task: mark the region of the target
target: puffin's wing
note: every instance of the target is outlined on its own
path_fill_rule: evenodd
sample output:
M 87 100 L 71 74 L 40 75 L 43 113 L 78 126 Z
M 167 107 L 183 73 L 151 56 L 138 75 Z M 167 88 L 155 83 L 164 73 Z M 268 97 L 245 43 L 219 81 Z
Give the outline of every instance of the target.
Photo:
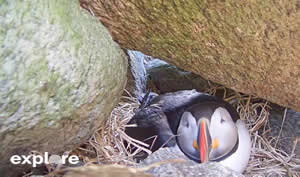
M 161 106 L 163 112 L 178 111 L 178 109 L 183 109 L 197 103 L 209 101 L 216 101 L 217 99 L 216 97 L 209 95 L 205 93 L 198 92 L 195 90 L 184 90 L 180 91 L 174 92 L 160 95 L 154 98 L 149 105 L 157 104 Z

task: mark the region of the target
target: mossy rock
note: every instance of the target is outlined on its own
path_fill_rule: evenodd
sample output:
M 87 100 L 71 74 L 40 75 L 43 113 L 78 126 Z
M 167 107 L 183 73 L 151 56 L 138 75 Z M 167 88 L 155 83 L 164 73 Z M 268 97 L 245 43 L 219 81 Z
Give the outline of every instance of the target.
M 58 154 L 71 149 L 87 140 L 87 139 L 105 118 L 109 117 L 111 111 L 118 101 L 126 82 L 127 59 L 121 48 L 114 42 L 106 29 L 100 22 L 85 11 L 81 9 L 77 1 L 59 0 L 33 0 L 29 1 L 17 0 L 1 0 L 0 5 L 0 129 L 0 174 L 5 176 L 12 173 L 17 174 L 23 167 L 10 164 L 9 159 L 13 154 L 26 155 L 32 150 L 43 152 L 47 151 L 51 154 Z

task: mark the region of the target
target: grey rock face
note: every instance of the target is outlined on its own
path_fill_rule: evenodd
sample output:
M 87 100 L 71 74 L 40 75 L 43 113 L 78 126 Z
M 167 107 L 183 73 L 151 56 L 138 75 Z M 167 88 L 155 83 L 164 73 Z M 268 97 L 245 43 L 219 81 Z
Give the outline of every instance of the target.
M 300 112 L 298 112 L 291 110 L 287 110 L 286 115 L 284 122 L 283 123 L 284 111 L 279 111 L 279 109 L 277 110 L 273 110 L 271 113 L 269 120 L 270 126 L 271 128 L 268 134 L 273 137 L 277 139 L 279 137 L 278 141 L 278 145 L 277 147 L 283 150 L 288 154 L 291 154 L 294 146 L 294 142 L 296 139 L 300 139 Z M 300 158 L 300 143 L 298 142 L 295 148 L 295 149 L 294 153 L 297 158 Z M 282 126 L 282 130 L 280 135 L 280 130 Z
M 208 87 L 208 82 L 200 76 L 195 74 L 194 73 L 181 70 L 176 67 L 169 64 L 161 60 L 157 59 L 152 59 L 154 60 L 149 61 L 146 66 L 147 73 L 149 77 L 154 84 L 157 88 L 162 93 L 172 92 L 180 90 L 186 90 L 195 89 L 201 92 L 205 91 Z
M 170 161 L 170 163 L 162 164 L 149 170 L 150 171 L 146 171 L 154 176 L 159 177 L 200 177 L 198 176 L 205 177 L 242 177 L 243 175 L 237 173 L 217 163 L 211 163 L 199 164 L 189 159 L 176 147 L 172 148 L 162 148 L 152 154 L 140 164 L 143 166 L 147 166 L 156 162 L 165 161 Z M 184 159 L 184 162 L 174 162 L 175 159 Z
M 144 64 L 145 59 L 148 57 L 142 53 L 137 51 L 127 50 L 127 53 L 129 57 L 129 67 L 127 75 L 128 79 L 128 83 L 127 84 L 126 89 L 137 98 L 138 98 L 140 101 L 146 92 L 147 77 L 146 70 Z
M 4 1 L 0 4 L 0 132 L 0 174 L 18 171 L 18 166 L 13 166 L 14 171 L 8 170 L 10 156 L 14 154 L 26 155 L 30 150 L 45 151 L 52 153 L 59 153 L 70 149 L 86 140 L 103 120 L 108 116 L 119 98 L 126 82 L 126 75 L 127 61 L 126 56 L 116 43 L 112 39 L 107 31 L 98 20 L 80 8 L 78 1 L 58 0 L 49 1 L 39 0 L 24 1 L 20 0 Z
M 200 76 L 190 72 L 184 71 L 162 60 L 158 59 L 154 59 L 153 57 L 145 55 L 141 52 L 137 51 L 128 50 L 127 53 L 129 57 L 128 81 L 126 89 L 140 100 L 146 92 L 146 86 L 151 87 L 152 91 L 156 91 L 160 93 L 174 92 L 180 90 L 188 90 L 195 89 L 201 92 L 205 91 L 208 87 L 208 82 Z

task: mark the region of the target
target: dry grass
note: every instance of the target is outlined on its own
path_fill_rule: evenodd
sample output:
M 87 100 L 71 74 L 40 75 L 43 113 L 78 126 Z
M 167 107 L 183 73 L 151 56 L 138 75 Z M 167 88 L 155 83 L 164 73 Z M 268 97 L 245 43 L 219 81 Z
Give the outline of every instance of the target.
M 236 107 L 241 119 L 246 121 L 249 128 L 252 140 L 252 155 L 248 166 L 244 174 L 247 176 L 279 176 L 300 177 L 299 167 L 299 163 L 300 159 L 296 159 L 294 153 L 288 154 L 280 149 L 276 148 L 276 141 L 279 140 L 267 136 L 268 129 L 269 111 L 270 108 L 268 102 L 252 96 L 244 95 L 229 90 L 223 87 L 213 85 L 207 92 L 213 95 L 221 91 L 224 95 L 223 99 L 227 101 Z M 136 164 L 132 157 L 139 152 L 144 151 L 147 153 L 152 153 L 145 149 L 145 144 L 144 144 L 127 136 L 124 132 L 126 124 L 134 114 L 134 110 L 139 106 L 138 101 L 130 95 L 122 98 L 120 102 L 113 111 L 110 118 L 105 123 L 92 137 L 84 148 L 77 149 L 86 164 L 92 163 L 101 164 L 122 164 L 130 166 Z M 122 143 L 124 140 L 137 147 L 137 148 L 134 152 L 130 152 L 126 146 Z M 83 152 L 94 152 L 94 155 L 90 156 L 86 156 Z M 295 150 L 297 140 L 294 145 Z
M 133 156 L 142 151 L 143 151 L 151 155 L 151 151 L 146 148 L 147 144 L 134 139 L 128 136 L 124 131 L 127 123 L 133 116 L 135 111 L 139 106 L 138 100 L 128 93 L 127 92 L 128 96 L 123 96 L 117 106 L 113 110 L 110 117 L 94 134 L 90 139 L 86 146 L 83 148 L 77 149 L 82 152 L 89 151 L 93 150 L 97 156 L 95 158 L 82 155 L 81 156 L 85 161 L 85 163 L 110 164 L 120 164 L 132 166 L 136 163 L 133 159 Z M 131 152 L 129 148 L 129 144 L 138 148 L 132 152 Z M 124 141 L 128 142 L 128 144 L 125 148 Z

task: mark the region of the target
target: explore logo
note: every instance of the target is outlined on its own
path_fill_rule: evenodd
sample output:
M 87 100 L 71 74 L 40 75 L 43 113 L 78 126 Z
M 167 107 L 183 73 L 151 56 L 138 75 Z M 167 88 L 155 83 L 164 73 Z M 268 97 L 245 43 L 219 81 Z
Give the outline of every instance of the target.
M 72 156 L 67 155 L 63 155 L 61 156 L 57 155 L 53 155 L 49 156 L 48 152 L 45 152 L 44 155 L 45 156 L 33 154 L 27 156 L 23 155 L 15 155 L 11 156 L 10 161 L 11 163 L 15 165 L 20 164 L 28 164 L 33 166 L 31 167 L 36 167 L 37 165 L 45 163 L 46 164 L 66 164 L 66 162 L 70 163 L 71 164 L 77 164 L 79 161 L 79 157 L 75 155 L 70 155 Z

